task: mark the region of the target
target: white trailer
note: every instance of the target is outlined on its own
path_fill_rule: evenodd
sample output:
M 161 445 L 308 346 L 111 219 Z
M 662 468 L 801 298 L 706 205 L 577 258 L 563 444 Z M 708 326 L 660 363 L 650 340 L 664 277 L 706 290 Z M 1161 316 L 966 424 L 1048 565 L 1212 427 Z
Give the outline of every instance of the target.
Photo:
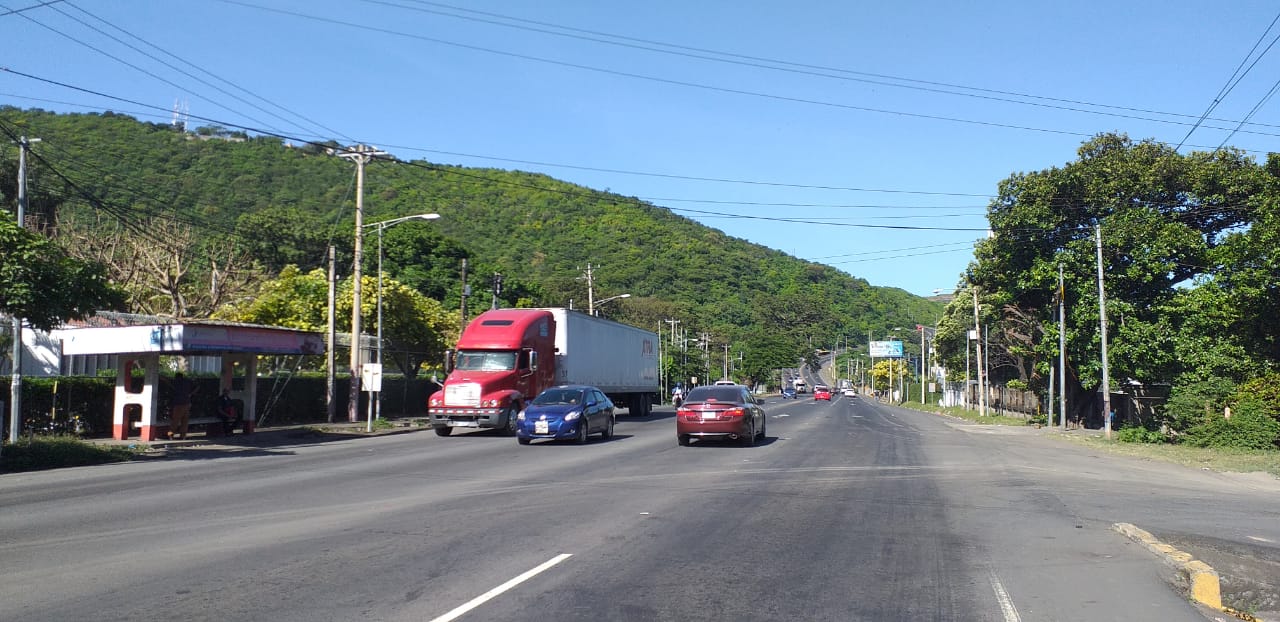
M 550 308 L 556 324 L 556 383 L 592 385 L 602 390 L 620 407 L 627 407 L 633 415 L 647 415 L 652 407 L 660 398 L 658 348 L 658 335 L 654 332 L 564 308 Z

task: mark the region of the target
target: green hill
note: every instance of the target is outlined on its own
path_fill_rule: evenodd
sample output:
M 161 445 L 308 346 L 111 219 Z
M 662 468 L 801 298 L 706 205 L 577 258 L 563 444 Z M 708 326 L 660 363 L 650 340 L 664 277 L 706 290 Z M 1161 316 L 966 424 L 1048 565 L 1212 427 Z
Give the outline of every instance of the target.
M 934 322 L 942 306 L 895 288 L 874 287 L 841 271 L 742 240 L 642 201 L 566 183 L 540 174 L 393 160 L 373 162 L 366 171 L 365 223 L 424 212 L 438 212 L 444 217 L 430 224 L 389 228 L 384 236 L 386 273 L 455 309 L 460 304 L 460 259 L 468 257 L 473 309 L 488 307 L 491 274 L 504 274 L 503 304 L 587 307 L 585 268 L 592 265 L 597 297 L 626 292 L 633 298 L 608 305 L 609 316 L 656 330 L 666 318 L 679 319 L 690 335 L 708 331 L 714 344 L 730 344 L 734 349 L 784 351 L 786 357 L 893 327 Z M 238 274 L 247 281 L 237 296 L 251 295 L 253 281 L 273 276 L 290 263 L 307 270 L 325 265 L 325 247 L 332 241 L 340 253 L 339 266 L 350 265 L 353 223 L 354 166 L 317 145 L 291 146 L 274 137 L 253 137 L 212 127 L 186 133 L 119 114 L 62 114 L 0 107 L 0 126 L 7 132 L 40 137 L 31 166 L 30 223 L 81 252 L 100 244 L 98 254 L 123 266 L 131 259 L 118 256 L 119 240 L 132 237 L 187 255 L 186 266 L 166 295 L 147 294 L 144 274 L 132 286 L 134 311 L 203 315 L 219 304 L 235 303 L 235 296 L 204 295 L 201 290 L 224 265 L 223 283 Z M 2 164 L 0 192 L 12 204 L 16 150 L 7 149 Z M 376 269 L 376 237 L 368 238 L 366 270 Z

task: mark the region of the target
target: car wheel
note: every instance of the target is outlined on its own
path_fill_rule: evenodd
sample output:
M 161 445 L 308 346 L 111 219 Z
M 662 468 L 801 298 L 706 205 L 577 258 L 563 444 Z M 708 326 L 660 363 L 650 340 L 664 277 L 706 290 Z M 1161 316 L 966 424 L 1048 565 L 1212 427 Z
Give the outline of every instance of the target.
M 585 415 L 583 415 L 579 425 L 576 441 L 579 444 L 584 444 L 588 442 L 589 434 L 589 425 Z
M 528 445 L 532 442 L 530 438 L 525 438 L 517 437 L 517 440 L 520 445 Z
M 751 447 L 755 445 L 756 433 L 754 423 L 751 423 L 747 434 L 741 435 L 740 440 L 743 447 Z
M 758 434 L 758 438 L 762 440 L 766 439 L 766 420 L 762 417 L 761 427 Z
M 691 438 L 687 435 L 677 435 L 678 446 L 689 446 L 691 443 Z
M 449 426 L 435 426 L 434 430 L 437 436 L 446 437 L 451 436 L 452 428 Z
M 602 434 L 602 438 L 607 440 L 612 438 L 614 435 L 614 428 L 615 422 L 614 418 L 611 414 L 607 420 L 606 427 Z

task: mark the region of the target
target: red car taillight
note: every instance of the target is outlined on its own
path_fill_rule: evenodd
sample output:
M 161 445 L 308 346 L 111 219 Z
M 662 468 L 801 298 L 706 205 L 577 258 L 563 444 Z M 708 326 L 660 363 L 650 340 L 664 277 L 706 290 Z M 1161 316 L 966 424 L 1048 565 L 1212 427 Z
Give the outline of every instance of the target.
M 730 409 L 723 412 L 723 415 L 734 417 L 740 417 L 745 415 L 745 409 L 739 408 Z

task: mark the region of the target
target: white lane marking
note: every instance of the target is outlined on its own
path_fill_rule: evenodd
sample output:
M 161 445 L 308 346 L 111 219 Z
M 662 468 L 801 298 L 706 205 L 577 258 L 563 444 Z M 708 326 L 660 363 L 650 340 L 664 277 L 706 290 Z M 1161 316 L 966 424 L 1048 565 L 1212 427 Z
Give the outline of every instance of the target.
M 1249 539 L 1261 542 L 1270 543 L 1274 543 L 1274 540 L 1266 538 L 1254 536 L 1247 536 Z
M 521 574 L 441 616 L 434 619 L 430 622 L 448 622 L 454 620 L 491 599 L 565 560 L 572 556 L 572 554 L 560 554 L 532 569 Z
M 992 572 L 990 575 L 990 581 L 1003 615 L 1005 622 L 1020 622 L 1020 617 L 1009 595 L 996 575 Z

